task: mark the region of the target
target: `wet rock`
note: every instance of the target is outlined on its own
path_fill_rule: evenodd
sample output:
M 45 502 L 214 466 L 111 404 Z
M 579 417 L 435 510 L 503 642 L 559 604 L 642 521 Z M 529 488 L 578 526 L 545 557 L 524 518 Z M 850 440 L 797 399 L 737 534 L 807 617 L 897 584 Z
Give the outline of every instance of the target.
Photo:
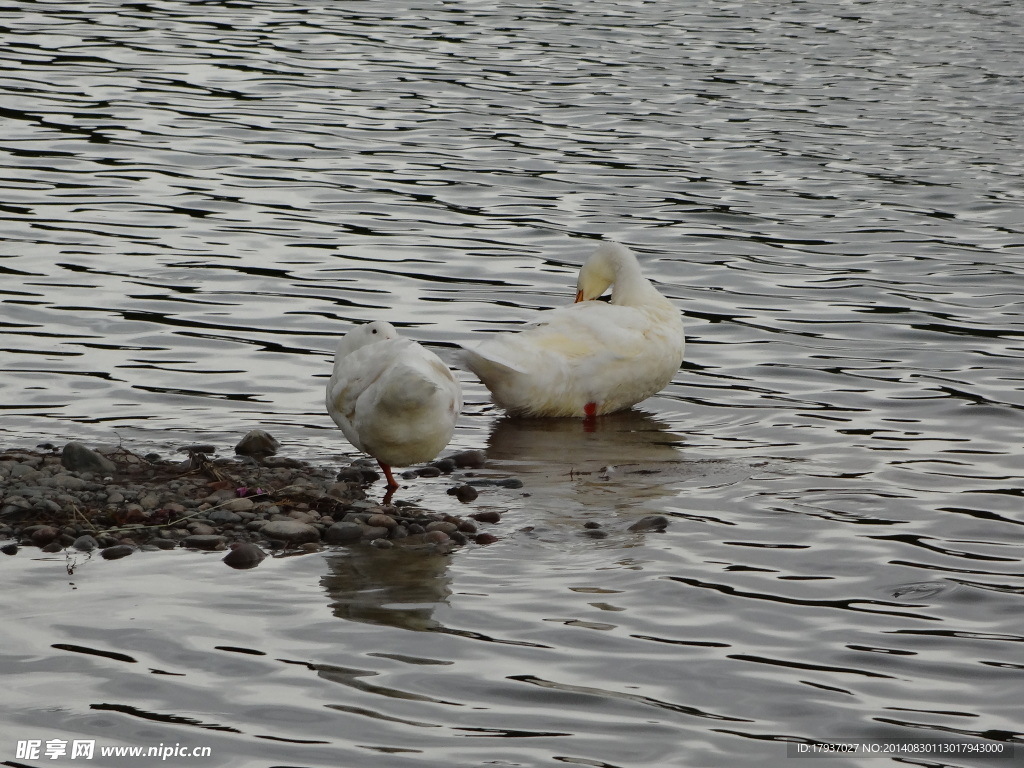
M 485 546 L 496 542 L 499 540 L 497 536 L 489 533 L 479 533 L 473 539 L 475 543 Z
M 439 477 L 441 474 L 441 470 L 435 466 L 429 465 L 424 467 L 420 468 L 415 471 L 417 476 L 425 478 Z
M 511 489 L 523 488 L 523 482 L 517 478 L 506 478 L 497 481 L 496 485 L 500 487 Z
M 589 529 L 596 529 L 601 528 L 601 523 L 596 521 L 589 521 L 584 524 L 584 528 Z
M 60 533 L 57 529 L 51 526 L 40 526 L 34 529 L 30 535 L 31 542 L 36 546 L 44 547 L 57 539 Z
M 389 515 L 378 513 L 369 516 L 366 521 L 367 526 L 372 527 L 383 527 L 389 529 L 389 530 L 395 528 L 398 524 L 396 520 Z
M 0 547 L 0 552 L 6 555 L 16 555 L 19 549 L 17 542 L 11 542 Z
M 501 519 L 501 514 L 495 510 L 484 510 L 470 515 L 470 517 L 480 522 L 491 523 L 498 523 Z
M 644 517 L 630 525 L 627 530 L 633 532 L 653 531 L 658 532 L 664 531 L 667 527 L 669 523 L 668 519 L 664 516 L 658 515 L 653 515 Z
M 473 486 L 467 485 L 463 485 L 448 489 L 447 493 L 456 497 L 460 502 L 467 503 L 475 500 L 479 496 L 479 492 Z
M 40 550 L 45 553 L 53 553 L 60 552 L 64 548 L 59 540 L 55 540 L 44 546 Z
M 134 546 L 123 544 L 103 548 L 100 552 L 101 557 L 107 560 L 116 560 L 131 555 L 135 550 Z
M 282 541 L 295 545 L 310 542 L 318 542 L 320 538 L 319 531 L 311 525 L 294 520 L 270 521 L 262 527 L 261 533 L 268 538 Z
M 257 459 L 261 459 L 276 453 L 280 446 L 279 441 L 262 429 L 254 429 L 246 434 L 235 447 L 235 454 L 249 456 Z
M 339 522 L 329 527 L 325 533 L 325 539 L 328 544 L 347 544 L 359 541 L 362 537 L 364 527 L 354 522 Z
M 394 547 L 394 543 L 388 539 L 382 538 L 377 538 L 370 542 L 371 546 L 378 548 L 385 549 L 389 549 Z
M 607 538 L 608 534 L 607 531 L 597 528 L 599 529 L 584 529 L 581 533 L 584 537 L 595 539 L 602 539 Z
M 485 453 L 480 450 L 467 450 L 450 455 L 447 458 L 454 462 L 456 467 L 462 469 L 477 469 L 481 468 L 485 465 L 486 457 Z
M 446 532 L 434 529 L 424 534 L 424 540 L 429 543 L 438 544 L 442 544 L 449 543 L 451 538 Z
M 444 458 L 431 462 L 431 466 L 436 467 L 442 474 L 451 474 L 458 466 L 455 460 L 450 457 Z
M 390 531 L 387 527 L 372 527 L 368 526 L 362 529 L 362 540 L 368 542 L 381 538 L 385 538 L 389 535 Z
M 248 542 L 235 542 L 230 545 L 230 552 L 223 558 L 223 562 L 229 566 L 236 569 L 248 569 L 256 567 L 266 557 L 266 553 L 256 545 Z
M 61 463 L 67 470 L 82 472 L 112 473 L 116 471 L 116 465 L 111 461 L 97 452 L 78 442 L 69 442 L 64 447 L 61 457 Z
M 226 542 L 226 537 L 221 535 L 211 534 L 194 534 L 186 537 L 182 540 L 182 545 L 189 548 L 211 551 L 219 549 L 223 549 Z
M 95 549 L 99 546 L 98 541 L 92 536 L 87 534 L 78 537 L 72 542 L 72 546 L 76 549 L 82 551 L 91 551 Z

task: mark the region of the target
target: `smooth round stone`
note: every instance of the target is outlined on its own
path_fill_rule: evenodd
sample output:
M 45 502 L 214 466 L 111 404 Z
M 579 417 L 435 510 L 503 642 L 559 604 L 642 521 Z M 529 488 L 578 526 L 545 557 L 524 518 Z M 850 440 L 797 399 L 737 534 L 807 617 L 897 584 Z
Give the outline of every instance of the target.
M 465 503 L 471 502 L 478 498 L 479 493 L 475 487 L 468 485 L 463 485 L 449 490 L 448 493 L 455 496 L 460 502 Z
M 270 521 L 261 529 L 261 533 L 268 538 L 280 540 L 292 544 L 300 544 L 310 542 L 318 542 L 320 538 L 319 532 L 312 526 L 306 523 L 293 520 Z
M 328 528 L 325 534 L 325 539 L 328 544 L 345 544 L 360 541 L 365 527 L 354 522 L 340 522 L 332 525 Z
M 383 527 L 391 529 L 397 526 L 397 521 L 389 515 L 383 514 L 372 514 L 366 521 L 367 525 L 371 527 Z
M 443 544 L 448 542 L 452 539 L 448 534 L 441 530 L 436 530 L 436 529 L 427 532 L 424 536 L 424 540 L 427 542 L 437 544 Z
M 248 542 L 236 542 L 231 545 L 231 551 L 223 558 L 223 562 L 229 566 L 236 569 L 247 569 L 255 567 L 266 557 L 266 553 L 256 545 Z
M 219 505 L 218 509 L 226 510 L 231 512 L 250 511 L 254 508 L 254 502 L 249 498 L 236 498 L 227 501 Z
M 76 549 L 82 551 L 90 551 L 97 548 L 99 545 L 97 540 L 93 536 L 86 534 L 78 537 L 73 541 L 72 546 Z
M 100 552 L 101 557 L 108 560 L 114 560 L 122 558 L 132 554 L 135 550 L 135 548 L 129 545 L 120 544 L 122 545 L 116 545 L 102 549 Z
M 441 470 L 435 466 L 429 465 L 416 470 L 416 475 L 424 478 L 439 477 L 441 474 Z
M 497 536 L 487 533 L 479 533 L 474 538 L 474 543 L 485 546 L 496 542 L 499 540 Z
M 0 552 L 6 555 L 14 555 L 18 553 L 19 548 L 16 542 L 11 542 L 0 547 Z
M 507 478 L 497 481 L 496 484 L 500 487 L 511 489 L 523 488 L 523 482 L 517 478 Z
M 51 526 L 42 526 L 34 531 L 31 535 L 31 540 L 34 545 L 41 547 L 45 547 L 55 540 L 61 534 L 58 530 Z

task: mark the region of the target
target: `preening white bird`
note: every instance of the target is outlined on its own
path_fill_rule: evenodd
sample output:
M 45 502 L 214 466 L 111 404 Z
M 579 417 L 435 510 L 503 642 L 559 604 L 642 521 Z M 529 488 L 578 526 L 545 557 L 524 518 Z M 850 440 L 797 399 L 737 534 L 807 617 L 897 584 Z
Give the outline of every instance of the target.
M 326 389 L 326 409 L 352 445 L 376 459 L 386 477 L 390 490 L 398 487 L 391 470 L 392 466 L 406 466 L 434 459 L 450 441 L 462 403 L 461 387 L 449 369 L 437 355 L 413 341 L 400 336 L 389 322 L 375 321 L 355 328 L 342 338 L 336 350 L 333 372 Z
M 491 392 L 494 401 L 512 415 L 535 417 L 591 417 L 626 409 L 664 389 L 681 366 L 684 357 L 685 337 L 681 312 L 644 277 L 634 254 L 622 245 L 606 241 L 583 264 L 578 277 L 576 303 L 542 312 L 538 320 L 519 332 L 498 334 L 465 351 L 463 360 Z M 611 301 L 595 301 L 611 286 Z

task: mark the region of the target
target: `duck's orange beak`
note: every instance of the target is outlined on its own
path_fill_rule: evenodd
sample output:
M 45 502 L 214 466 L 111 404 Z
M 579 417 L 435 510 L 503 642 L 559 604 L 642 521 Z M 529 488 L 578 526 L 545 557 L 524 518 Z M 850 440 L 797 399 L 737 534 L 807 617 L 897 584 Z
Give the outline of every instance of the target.
M 583 291 L 579 290 L 576 295 L 574 303 L 578 303 L 584 300 L 583 295 Z

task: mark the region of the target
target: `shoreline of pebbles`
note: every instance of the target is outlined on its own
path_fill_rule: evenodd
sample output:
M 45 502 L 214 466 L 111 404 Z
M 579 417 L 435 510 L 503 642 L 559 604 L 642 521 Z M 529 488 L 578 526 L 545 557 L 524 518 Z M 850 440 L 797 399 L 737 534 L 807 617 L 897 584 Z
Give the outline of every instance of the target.
M 498 538 L 483 529 L 501 520 L 499 511 L 483 510 L 463 515 L 433 512 L 400 500 L 393 504 L 368 499 L 366 489 L 380 477 L 371 463 L 362 459 L 340 469 L 315 466 L 299 460 L 275 457 L 278 442 L 261 430 L 253 430 L 235 447 L 236 457 L 213 458 L 215 446 L 195 445 L 180 449 L 188 458 L 167 459 L 155 454 L 139 455 L 123 447 L 92 449 L 74 441 L 61 447 L 43 443 L 38 451 L 19 449 L 0 450 L 0 552 L 12 556 L 24 547 L 37 547 L 44 552 L 96 552 L 105 559 L 117 559 L 141 550 L 189 549 L 225 552 L 224 562 L 235 568 L 255 568 L 270 550 L 317 551 L 327 546 L 360 545 L 382 548 L 402 547 L 444 552 L 471 541 L 485 546 Z M 484 467 L 484 452 L 469 449 L 401 474 L 404 479 L 445 475 Z M 447 490 L 460 504 L 474 501 L 479 493 L 474 485 L 459 481 Z M 520 480 L 509 478 L 496 484 L 512 488 L 521 487 Z

